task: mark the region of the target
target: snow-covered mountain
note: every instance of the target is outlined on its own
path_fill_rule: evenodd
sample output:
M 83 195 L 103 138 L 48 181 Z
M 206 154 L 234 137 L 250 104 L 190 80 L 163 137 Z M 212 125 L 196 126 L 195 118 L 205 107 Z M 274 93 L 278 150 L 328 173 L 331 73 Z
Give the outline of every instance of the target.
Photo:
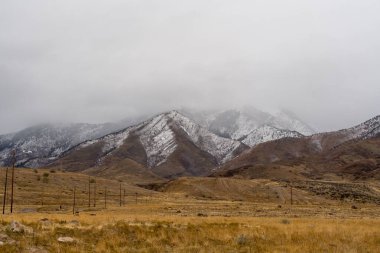
M 251 147 L 253 147 L 261 143 L 263 143 L 269 141 L 280 139 L 288 137 L 295 138 L 299 138 L 304 136 L 298 132 L 294 131 L 285 130 L 276 128 L 271 126 L 266 125 L 258 128 L 257 128 L 250 133 L 243 139 L 242 140 L 243 143 Z
M 283 110 L 274 114 L 270 117 L 266 123 L 268 125 L 275 127 L 279 129 L 284 129 L 288 130 L 295 131 L 302 134 L 303 135 L 308 136 L 314 134 L 315 134 L 315 130 L 313 129 L 301 120 L 293 113 L 289 111 L 285 110 Z
M 354 127 L 338 131 L 341 133 L 347 135 L 346 139 L 348 140 L 355 139 L 367 139 L 380 135 L 380 115 L 379 115 L 375 117 L 358 125 Z
M 139 160 L 142 165 L 151 169 L 161 176 L 182 175 L 198 175 L 207 174 L 211 168 L 230 160 L 248 147 L 238 141 L 218 136 L 184 116 L 176 111 L 172 111 L 155 116 L 149 120 L 115 133 L 110 134 L 94 140 L 90 140 L 82 143 L 65 153 L 60 161 L 69 170 L 75 170 L 73 164 L 78 165 L 78 153 L 85 154 L 86 159 L 90 156 L 90 160 L 83 161 L 87 163 L 86 167 L 101 167 L 107 164 L 111 160 L 114 162 L 119 162 L 125 159 Z
M 76 124 L 44 124 L 31 127 L 16 133 L 3 135 L 0 136 L 0 165 L 6 165 L 12 150 L 16 149 L 17 161 L 18 165 L 28 166 L 32 167 L 46 164 L 51 160 L 59 156 L 61 153 L 75 145 L 89 139 L 97 138 L 116 130 L 118 126 L 114 124 L 86 124 L 78 123 Z
M 291 112 L 283 111 L 277 113 L 273 115 L 256 109 L 252 107 L 243 107 L 245 108 L 222 111 L 200 111 L 189 109 L 182 109 L 181 112 L 193 119 L 198 123 L 207 128 L 212 132 L 221 136 L 241 141 L 251 147 L 263 142 L 288 137 L 299 137 L 313 134 L 314 130 L 300 120 Z
M 324 133 L 320 133 L 310 136 L 312 143 L 317 149 L 317 150 L 322 151 L 327 150 L 340 145 L 346 142 L 354 140 L 363 140 L 372 138 L 380 135 L 380 115 L 373 118 L 353 127 L 332 132 Z
M 10 154 L 12 150 L 16 150 L 17 166 L 38 167 L 46 165 L 56 158 L 64 152 L 70 149 L 74 146 L 87 140 L 93 140 L 127 127 L 138 123 L 148 118 L 150 115 L 140 115 L 142 116 L 131 117 L 112 123 L 95 124 L 79 123 L 56 123 L 42 124 L 27 128 L 15 133 L 0 135 L 0 166 L 8 165 L 10 160 Z
M 17 152 L 17 164 L 21 166 L 34 167 L 44 166 L 74 146 L 87 140 L 93 140 L 140 122 L 144 119 L 148 119 L 148 114 L 140 117 L 129 118 L 116 123 L 98 124 L 44 124 L 31 127 L 16 133 L 0 135 L 0 167 L 8 164 L 11 150 L 15 149 Z M 203 127 L 201 130 L 194 126 L 189 131 L 192 135 L 193 141 L 199 145 L 204 141 L 201 137 L 197 136 L 208 130 L 212 133 L 233 140 L 242 142 L 252 147 L 262 142 L 287 137 L 299 137 L 293 131 L 298 131 L 302 133 L 309 133 L 312 131 L 307 125 L 296 119 L 294 115 L 282 113 L 275 116 L 258 110 L 252 107 L 246 107 L 238 110 L 214 111 L 206 111 L 182 110 L 181 113 L 187 116 L 187 120 L 192 120 Z M 147 129 L 146 135 L 142 135 L 142 140 L 145 145 L 145 149 L 149 158 L 148 164 L 153 165 L 168 153 L 175 148 L 167 143 L 168 147 L 163 144 L 162 151 L 156 151 L 161 148 L 148 145 L 151 141 L 148 137 L 152 134 Z M 221 143 L 217 145 L 208 147 L 206 151 L 210 153 L 220 161 L 224 161 L 222 157 L 223 154 L 219 154 Z M 157 138 L 167 138 L 172 137 L 169 130 Z M 186 120 L 182 119 L 184 125 Z
M 229 139 L 235 143 L 243 143 L 251 147 L 263 142 L 286 137 L 297 137 L 302 136 L 294 132 L 310 133 L 312 130 L 305 124 L 289 113 L 282 113 L 274 116 L 251 107 L 246 107 L 238 110 L 211 111 L 182 110 L 180 114 L 188 117 L 172 116 L 166 116 L 162 119 L 158 116 L 153 119 L 158 121 L 166 131 L 161 132 L 156 138 L 163 138 L 168 140 L 156 147 L 151 145 L 152 141 L 149 137 L 156 133 L 157 129 L 148 127 L 146 132 L 141 132 L 141 140 L 148 157 L 148 166 L 155 166 L 175 149 L 175 145 L 169 142 L 174 138 L 169 128 L 169 123 L 163 120 L 175 119 L 183 125 L 182 130 L 190 134 L 192 142 L 202 150 L 212 155 L 219 163 L 230 159 L 223 151 L 226 141 L 216 142 L 214 146 L 207 146 L 211 143 L 204 140 L 215 139 L 216 135 L 223 137 L 223 140 Z M 64 152 L 87 140 L 92 141 L 103 136 L 105 140 L 112 137 L 106 135 L 127 127 L 139 123 L 149 116 L 137 117 L 115 123 L 99 124 L 44 124 L 28 128 L 19 132 L 0 136 L 0 167 L 8 163 L 10 153 L 14 148 L 17 152 L 17 164 L 21 166 L 34 167 L 44 166 L 58 157 Z M 110 140 L 108 146 L 103 147 L 106 152 L 116 147 L 112 145 L 121 145 L 123 140 Z M 123 137 L 116 134 L 111 138 Z
M 307 169 L 303 174 L 311 178 L 324 178 L 325 176 L 331 180 L 331 175 L 335 175 L 352 179 L 369 179 L 373 180 L 380 179 L 380 115 L 353 127 L 341 130 L 316 134 L 299 138 L 288 138 L 264 143 L 253 148 L 219 168 L 220 175 L 242 175 L 250 177 L 256 177 L 257 170 L 251 169 L 258 164 L 272 168 L 272 164 L 290 166 L 304 164 Z M 283 179 L 284 171 L 278 170 L 279 173 L 276 177 Z M 273 170 L 269 170 L 267 176 L 273 177 Z M 261 166 L 260 171 L 266 171 Z
M 265 124 L 271 116 L 270 114 L 262 112 L 254 108 L 250 107 L 246 107 L 241 109 L 234 109 L 219 111 L 216 110 L 214 111 L 211 110 L 207 111 L 188 109 L 182 109 L 181 112 L 182 113 L 195 121 L 199 124 L 207 128 L 214 133 L 224 137 L 233 139 L 237 140 L 244 136 L 248 135 L 252 131 L 257 128 Z

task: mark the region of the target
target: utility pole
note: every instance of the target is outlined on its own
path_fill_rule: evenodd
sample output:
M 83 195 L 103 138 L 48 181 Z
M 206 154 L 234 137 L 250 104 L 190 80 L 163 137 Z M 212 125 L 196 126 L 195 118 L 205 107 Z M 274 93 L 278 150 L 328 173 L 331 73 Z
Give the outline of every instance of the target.
M 11 213 L 13 213 L 13 209 L 14 193 L 14 174 L 15 168 L 16 156 L 16 152 L 14 149 L 12 152 L 12 164 L 13 162 L 12 169 L 11 192 L 11 210 L 10 208 Z
M 125 189 L 123 189 L 123 204 L 125 207 L 125 199 L 126 193 Z
M 6 171 L 5 180 L 4 189 L 3 204 L 3 208 L 2 213 L 5 214 L 6 199 L 7 195 L 7 189 L 8 173 L 8 167 L 6 167 Z
M 291 182 L 290 189 L 291 201 L 291 205 L 293 205 L 293 190 L 292 187 L 293 189 L 292 184 Z
M 91 193 L 91 188 L 90 187 L 91 183 L 91 179 L 89 175 L 88 190 L 88 207 L 92 206 L 91 205 L 91 194 L 90 196 Z
M 76 201 L 76 186 L 74 186 L 73 195 L 73 215 L 75 215 L 75 211 Z
M 42 186 L 42 190 L 41 201 L 41 205 L 44 206 L 44 187 L 45 189 L 44 184 L 43 182 Z
M 135 195 L 136 205 L 137 203 L 137 193 L 136 191 Z
M 107 187 L 105 187 L 104 194 L 105 198 L 104 199 L 105 210 L 107 207 Z
M 94 183 L 94 205 L 92 206 L 96 207 L 96 180 Z
M 120 206 L 122 206 L 122 199 L 121 195 L 122 197 L 121 193 L 122 195 L 121 182 L 120 184 L 120 193 L 119 198 L 120 196 L 119 200 L 120 204 L 119 202 Z

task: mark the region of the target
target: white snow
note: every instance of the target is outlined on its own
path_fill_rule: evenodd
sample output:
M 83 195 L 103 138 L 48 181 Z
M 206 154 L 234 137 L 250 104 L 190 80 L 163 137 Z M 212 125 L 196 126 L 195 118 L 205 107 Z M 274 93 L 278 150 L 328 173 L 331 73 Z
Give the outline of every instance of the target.
M 295 131 L 304 135 L 310 135 L 316 133 L 313 129 L 299 119 L 291 112 L 281 111 L 274 114 L 273 115 L 256 109 L 252 107 L 244 107 L 244 108 L 222 111 L 206 112 L 187 109 L 185 112 L 188 116 L 204 127 L 216 134 L 234 139 L 239 140 L 250 134 L 253 131 L 266 126 L 270 126 L 275 128 L 284 130 Z
M 159 115 L 146 124 L 139 132 L 140 136 L 140 140 L 146 152 L 148 159 L 148 166 L 153 167 L 158 166 L 166 161 L 169 156 L 176 150 L 177 146 L 175 135 L 170 126 L 174 124 L 185 132 L 190 140 L 199 148 L 204 151 L 209 153 L 217 159 L 219 163 L 225 162 L 233 157 L 233 152 L 241 145 L 240 142 L 220 137 L 210 132 L 206 129 L 198 125 L 188 118 L 180 114 L 176 110 L 168 113 Z
M 167 160 L 167 159 L 175 150 L 177 146 L 175 141 L 175 137 L 173 131 L 169 128 L 168 118 L 163 114 L 154 118 L 149 122 L 140 130 L 138 132 L 140 135 L 140 140 L 145 150 L 147 157 L 148 167 L 153 167 L 158 166 Z
M 280 112 L 275 113 L 271 119 L 269 120 L 267 124 L 280 129 L 284 129 L 298 132 L 306 136 L 308 136 L 314 134 L 315 132 L 312 128 L 297 118 L 293 113 L 284 111 L 280 111 Z
M 261 143 L 274 140 L 283 138 L 288 137 L 298 138 L 303 136 L 300 133 L 293 131 L 284 130 L 275 128 L 276 127 L 268 126 L 263 126 L 254 130 L 245 137 L 242 141 L 245 144 L 251 147 L 253 147 Z
M 178 111 L 171 111 L 168 115 L 179 127 L 185 131 L 192 142 L 200 149 L 209 153 L 217 159 L 219 163 L 223 163 L 233 158 L 235 150 L 240 147 L 241 143 L 237 141 L 221 137 L 214 134 L 209 131 L 205 128 L 193 122 L 193 121 L 177 112 Z
M 354 127 L 346 129 L 339 131 L 341 133 L 345 135 L 346 135 L 345 141 L 353 139 L 367 139 L 375 136 L 379 134 L 380 134 L 380 115 L 373 118 Z
M 115 126 L 107 124 L 84 124 L 80 123 L 76 124 L 73 123 L 69 124 L 44 124 L 28 128 L 16 133 L 0 136 L 0 146 L 6 147 L 0 150 L 0 165 L 4 165 L 5 160 L 9 157 L 10 151 L 16 149 L 17 164 L 20 165 L 32 167 L 38 167 L 48 164 L 52 158 L 55 158 L 76 145 L 88 140 L 94 139 L 103 136 L 108 133 L 115 131 Z M 91 145 L 92 142 L 88 142 L 87 145 Z

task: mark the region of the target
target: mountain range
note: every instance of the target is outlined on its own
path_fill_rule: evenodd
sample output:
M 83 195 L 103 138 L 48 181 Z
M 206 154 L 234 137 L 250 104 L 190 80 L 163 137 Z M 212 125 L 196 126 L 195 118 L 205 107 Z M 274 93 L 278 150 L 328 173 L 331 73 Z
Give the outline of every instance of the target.
M 43 124 L 30 127 L 15 133 L 0 135 L 0 165 L 5 165 L 8 163 L 11 150 L 17 150 L 17 165 L 29 167 L 39 167 L 47 165 L 56 159 L 64 152 L 85 141 L 97 139 L 106 135 L 139 123 L 145 119 L 150 117 L 146 115 L 127 119 L 116 123 L 96 124 L 75 123 L 69 124 Z M 307 135 L 312 132 L 311 128 L 294 117 L 284 113 L 277 115 L 278 117 L 260 111 L 253 108 L 245 107 L 247 108 L 223 111 L 178 110 L 180 113 L 186 116 L 195 123 L 205 128 L 212 133 L 227 138 L 240 141 L 246 145 L 252 147 L 262 142 L 285 137 L 298 137 L 303 136 L 297 130 Z
M 133 161 L 134 166 L 147 168 L 155 174 L 159 176 L 167 178 L 188 175 L 206 175 L 210 173 L 212 168 L 230 160 L 248 148 L 247 146 L 238 141 L 222 137 L 212 133 L 205 128 L 195 123 L 186 117 L 176 111 L 160 114 L 144 122 L 94 140 L 90 140 L 82 143 L 74 147 L 62 154 L 62 158 L 58 160 L 65 170 L 72 171 L 78 171 L 96 167 L 97 171 L 101 171 L 110 166 L 122 167 L 122 164 Z
M 217 171 L 215 171 L 214 176 L 240 176 L 250 178 L 254 178 L 258 177 L 262 178 L 293 179 L 311 179 L 354 180 L 358 179 L 369 180 L 376 180 L 380 179 L 380 115 L 354 127 L 332 132 L 313 134 L 315 135 L 299 138 L 288 138 L 280 139 L 260 144 L 233 160 L 225 164 Z
M 9 165 L 9 152 L 16 149 L 18 166 L 33 167 L 49 166 L 56 167 L 70 171 L 78 171 L 101 176 L 127 178 L 137 182 L 152 181 L 183 176 L 240 176 L 253 177 L 263 174 L 258 172 L 264 167 L 267 172 L 278 166 L 285 168 L 301 165 L 307 167 L 301 174 L 311 176 L 319 175 L 327 170 L 320 164 L 329 164 L 337 170 L 342 170 L 342 161 L 330 158 L 333 150 L 355 150 L 360 145 L 372 150 L 366 157 L 371 161 L 361 161 L 374 167 L 378 166 L 376 141 L 379 134 L 379 116 L 352 128 L 328 133 L 316 133 L 311 127 L 304 123 L 291 112 L 283 111 L 272 115 L 253 108 L 247 108 L 218 111 L 210 111 L 182 109 L 159 114 L 151 117 L 144 121 L 134 120 L 103 124 L 68 124 L 62 125 L 48 124 L 31 127 L 16 133 L 0 136 L 0 165 Z M 353 146 L 347 149 L 348 143 Z M 364 141 L 361 145 L 357 142 Z M 330 163 L 333 159 L 336 163 Z

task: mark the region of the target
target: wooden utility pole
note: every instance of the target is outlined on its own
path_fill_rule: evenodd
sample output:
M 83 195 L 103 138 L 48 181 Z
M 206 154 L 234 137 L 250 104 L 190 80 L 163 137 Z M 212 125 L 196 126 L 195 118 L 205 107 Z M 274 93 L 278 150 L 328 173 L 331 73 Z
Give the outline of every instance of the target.
M 73 212 L 72 210 L 74 216 L 75 214 L 76 200 L 76 186 L 74 186 L 73 195 Z
M 5 214 L 6 199 L 7 195 L 7 189 L 8 173 L 8 167 L 6 167 L 6 173 L 5 178 L 4 189 L 3 204 L 3 208 L 2 213 Z
M 96 180 L 94 183 L 94 202 L 93 206 L 96 207 Z
M 14 176 L 15 168 L 16 156 L 16 152 L 14 149 L 12 152 L 12 177 L 11 182 L 12 180 L 11 185 L 11 205 L 10 212 L 13 213 L 13 209 L 14 195 Z
M 125 189 L 123 189 L 123 204 L 125 207 L 126 202 L 125 204 L 125 199 L 126 193 Z
M 291 205 L 293 205 L 293 189 L 291 188 L 293 188 L 291 183 L 290 188 L 291 201 Z
M 107 187 L 105 187 L 104 194 L 104 204 L 106 210 L 107 207 Z
M 44 183 L 42 183 L 42 190 L 41 201 L 41 205 L 44 206 Z
M 137 198 L 137 193 L 135 193 L 135 197 L 136 203 L 136 205 L 138 201 Z
M 120 185 L 120 189 L 119 202 L 120 206 L 122 206 L 122 193 L 121 182 Z
M 90 184 L 91 186 L 91 179 L 89 175 L 88 190 L 88 207 L 92 206 L 91 205 L 91 189 Z

